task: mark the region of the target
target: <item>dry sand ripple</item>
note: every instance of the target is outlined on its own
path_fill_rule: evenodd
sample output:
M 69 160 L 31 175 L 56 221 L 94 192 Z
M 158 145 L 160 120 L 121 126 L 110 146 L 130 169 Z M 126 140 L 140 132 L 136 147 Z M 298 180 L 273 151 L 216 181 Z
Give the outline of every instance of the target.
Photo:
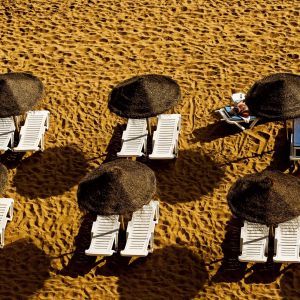
M 15 218 L 6 228 L 6 247 L 0 251 L 1 261 L 0 299 L 254 299 L 298 299 L 297 268 L 292 268 L 285 274 L 276 276 L 269 282 L 256 275 L 257 270 L 247 266 L 245 276 L 236 279 L 219 275 L 226 250 L 228 223 L 231 217 L 226 201 L 226 194 L 232 183 L 240 176 L 268 168 L 285 168 L 280 153 L 283 149 L 281 123 L 261 124 L 252 130 L 241 133 L 215 122 L 214 110 L 228 103 L 232 92 L 246 91 L 256 80 L 275 72 L 299 72 L 299 1 L 243 0 L 223 1 L 157 0 L 119 1 L 73 0 L 57 1 L 35 0 L 31 1 L 3 0 L 0 4 L 0 72 L 17 71 L 30 71 L 42 79 L 47 93 L 38 108 L 51 110 L 50 128 L 46 135 L 45 153 L 26 154 L 19 165 L 10 164 L 8 186 L 5 196 L 15 198 Z M 88 226 L 76 203 L 77 185 L 81 177 L 104 161 L 111 159 L 119 146 L 120 128 L 126 121 L 109 112 L 107 106 L 108 96 L 113 86 L 129 77 L 149 73 L 166 74 L 177 80 L 182 90 L 182 102 L 171 112 L 182 113 L 182 133 L 180 137 L 180 153 L 177 161 L 164 164 L 150 163 L 158 176 L 159 198 L 161 202 L 161 218 L 155 235 L 155 252 L 147 258 L 139 260 L 128 267 L 128 261 L 115 256 L 109 260 L 85 261 L 82 255 L 86 241 L 79 238 Z

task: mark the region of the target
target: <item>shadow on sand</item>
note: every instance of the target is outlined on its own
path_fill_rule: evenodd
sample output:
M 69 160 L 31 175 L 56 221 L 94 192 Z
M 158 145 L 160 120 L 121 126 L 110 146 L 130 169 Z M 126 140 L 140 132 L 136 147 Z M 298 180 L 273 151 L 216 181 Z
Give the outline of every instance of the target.
M 0 276 L 1 280 L 0 287 L 0 299 L 28 299 L 44 286 L 44 282 L 49 278 L 50 258 L 40 249 L 29 240 L 25 239 L 21 239 L 11 244 L 5 246 L 0 252 L 0 259 L 1 263 L 0 270 Z
M 108 258 L 106 263 L 103 267 L 98 267 L 96 273 L 106 276 L 115 276 L 119 277 L 118 282 L 118 291 L 120 295 L 120 299 L 183 299 L 193 299 L 203 287 L 207 280 L 208 276 L 204 263 L 200 256 L 187 248 L 173 245 L 160 249 L 156 250 L 146 258 L 138 258 L 128 266 L 128 258 L 122 257 L 112 257 Z
M 291 167 L 291 163 L 289 159 L 290 148 L 290 144 L 286 136 L 286 132 L 285 128 L 280 128 L 282 129 L 279 129 L 278 133 L 275 139 L 274 150 L 271 160 L 270 165 L 265 169 L 274 170 L 279 170 L 283 172 L 287 170 Z
M 48 149 L 43 152 L 38 152 L 25 159 L 19 164 L 13 183 L 16 187 L 18 193 L 31 199 L 38 197 L 45 198 L 62 194 L 78 183 L 80 180 L 87 172 L 88 164 L 81 151 L 71 145 L 64 147 L 56 147 Z
M 299 264 L 291 264 L 287 266 L 284 273 L 280 281 L 281 297 L 284 299 L 300 299 L 300 291 L 299 287 L 300 283 L 300 271 Z
M 126 129 L 126 125 L 124 124 L 117 124 L 114 129 L 113 132 L 112 136 L 108 145 L 105 152 L 107 153 L 106 156 L 105 161 L 104 159 L 103 163 L 111 161 L 117 159 L 117 151 L 118 153 L 121 149 L 122 143 L 122 134 L 125 129 Z
M 179 151 L 178 159 L 161 161 L 162 160 L 149 160 L 145 162 L 150 168 L 154 170 L 157 180 L 157 193 L 162 201 L 174 204 L 180 202 L 185 202 L 198 199 L 200 196 L 205 195 L 213 191 L 224 178 L 225 171 L 207 155 L 200 152 L 189 150 Z M 176 189 L 172 188 L 176 185 Z
M 75 239 L 75 250 L 72 255 L 72 256 L 67 265 L 63 267 L 64 268 L 56 273 L 65 276 L 69 276 L 75 278 L 79 276 L 83 276 L 91 271 L 100 261 L 96 262 L 97 256 L 89 256 L 85 255 L 85 250 L 88 249 L 91 241 L 91 232 L 92 224 L 96 219 L 96 215 L 89 213 L 83 217 L 81 225 L 78 233 Z
M 238 260 L 238 256 L 240 255 L 240 234 L 241 228 L 243 224 L 242 220 L 236 218 L 232 218 L 228 222 L 226 226 L 225 231 L 226 231 L 224 240 L 221 246 L 223 253 L 223 258 L 222 263 L 220 267 L 217 272 L 212 279 L 213 282 L 236 282 L 241 280 L 245 276 L 247 264 L 243 263 Z
M 217 121 L 214 123 L 206 125 L 208 126 L 198 128 L 193 131 L 192 134 L 193 138 L 190 140 L 194 143 L 198 142 L 207 143 L 211 142 L 215 140 L 229 136 L 240 134 L 244 132 L 236 126 L 231 124 L 229 124 L 223 121 Z

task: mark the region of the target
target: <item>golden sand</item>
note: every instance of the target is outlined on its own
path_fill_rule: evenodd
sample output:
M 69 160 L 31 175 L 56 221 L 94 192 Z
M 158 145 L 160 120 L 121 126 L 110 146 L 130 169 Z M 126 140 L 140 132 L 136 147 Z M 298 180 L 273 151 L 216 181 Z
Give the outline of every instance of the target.
M 5 196 L 15 198 L 15 213 L 13 221 L 6 227 L 5 248 L 0 251 L 0 299 L 280 299 L 300 299 L 300 272 L 296 265 L 279 276 L 277 270 L 266 272 L 257 266 L 237 264 L 239 224 L 235 224 L 226 202 L 226 193 L 238 177 L 270 167 L 283 168 L 281 161 L 284 137 L 281 124 L 263 124 L 243 133 L 217 122 L 211 112 L 228 103 L 232 92 L 247 91 L 256 80 L 275 72 L 299 72 L 299 1 L 242 0 L 204 1 L 131 0 L 113 1 L 84 0 L 46 1 L 2 0 L 0 4 L 0 58 L 0 72 L 16 71 L 29 71 L 41 78 L 47 93 L 38 108 L 48 109 L 51 113 L 50 128 L 46 135 L 46 149 L 43 153 L 27 154 L 19 166 L 9 170 L 9 185 Z M 89 232 L 92 219 L 79 211 L 76 202 L 77 184 L 85 174 L 102 163 L 107 157 L 107 151 L 118 151 L 115 140 L 120 137 L 120 125 L 126 121 L 111 113 L 107 107 L 108 96 L 113 86 L 131 76 L 149 73 L 169 75 L 181 85 L 182 101 L 173 111 L 183 116 L 179 158 L 174 162 L 148 164 L 155 170 L 158 181 L 161 216 L 155 235 L 155 252 L 147 257 L 135 260 L 128 267 L 128 260 L 117 255 L 106 259 L 86 257 L 82 254 L 89 243 Z M 234 272 L 226 270 L 233 265 Z

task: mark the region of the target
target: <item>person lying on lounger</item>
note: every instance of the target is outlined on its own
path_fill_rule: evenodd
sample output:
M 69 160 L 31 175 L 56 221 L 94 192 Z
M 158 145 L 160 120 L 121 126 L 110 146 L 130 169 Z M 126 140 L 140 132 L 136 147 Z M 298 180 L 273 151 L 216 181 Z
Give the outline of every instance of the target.
M 240 101 L 240 102 L 234 104 L 236 105 L 232 106 L 230 111 L 229 112 L 230 115 L 233 116 L 238 116 L 242 118 L 243 118 L 246 123 L 249 123 L 250 119 L 250 113 L 248 107 L 244 101 Z

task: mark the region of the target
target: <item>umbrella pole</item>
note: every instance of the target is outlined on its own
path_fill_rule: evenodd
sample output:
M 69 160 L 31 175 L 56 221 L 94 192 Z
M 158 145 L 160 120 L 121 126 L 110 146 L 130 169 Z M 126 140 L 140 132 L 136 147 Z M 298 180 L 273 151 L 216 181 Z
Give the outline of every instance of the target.
M 288 129 L 287 122 L 288 121 L 284 120 L 284 127 L 286 132 L 286 136 L 287 142 L 289 137 L 288 134 Z
M 151 129 L 151 124 L 150 120 L 151 122 L 150 118 L 147 118 L 147 122 L 148 134 L 151 135 L 152 134 Z
M 123 215 L 120 215 L 120 219 L 121 227 L 122 230 L 125 230 L 124 217 Z
M 19 127 L 18 116 L 13 116 L 13 118 L 15 126 L 17 132 L 19 132 Z
M 275 235 L 274 229 L 275 230 L 273 225 L 271 225 L 270 228 L 270 237 L 273 239 Z

